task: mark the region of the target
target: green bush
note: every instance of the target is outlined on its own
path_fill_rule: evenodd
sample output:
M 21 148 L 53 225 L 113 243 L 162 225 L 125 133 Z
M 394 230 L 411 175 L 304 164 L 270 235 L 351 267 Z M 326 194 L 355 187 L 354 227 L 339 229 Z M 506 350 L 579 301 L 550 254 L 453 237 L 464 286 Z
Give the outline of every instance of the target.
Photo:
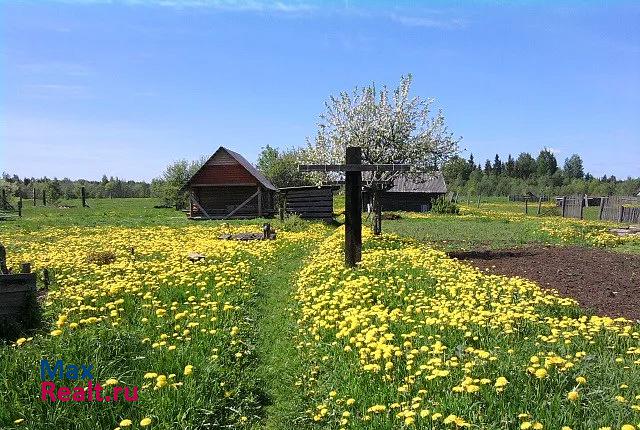
M 451 214 L 458 215 L 460 210 L 457 204 L 454 203 L 447 200 L 443 197 L 439 197 L 433 202 L 431 210 L 433 213 L 446 214 Z

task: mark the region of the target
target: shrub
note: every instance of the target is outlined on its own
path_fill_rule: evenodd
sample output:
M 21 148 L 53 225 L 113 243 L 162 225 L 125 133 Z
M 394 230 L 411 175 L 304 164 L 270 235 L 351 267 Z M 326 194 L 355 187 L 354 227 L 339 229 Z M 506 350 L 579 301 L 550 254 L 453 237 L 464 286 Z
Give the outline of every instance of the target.
M 458 205 L 445 199 L 444 197 L 439 197 L 433 202 L 431 210 L 433 213 L 446 214 L 452 214 L 456 215 L 459 214 L 459 209 Z
M 283 221 L 279 221 L 275 224 L 280 230 L 291 232 L 300 232 L 306 230 L 308 226 L 308 222 L 302 219 L 298 214 L 292 213 L 286 213 Z

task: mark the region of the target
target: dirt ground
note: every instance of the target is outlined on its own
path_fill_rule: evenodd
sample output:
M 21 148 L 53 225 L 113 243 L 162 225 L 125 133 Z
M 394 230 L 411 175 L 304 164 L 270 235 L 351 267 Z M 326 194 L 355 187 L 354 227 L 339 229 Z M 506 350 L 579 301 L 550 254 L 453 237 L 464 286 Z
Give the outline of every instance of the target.
M 640 255 L 623 254 L 593 248 L 573 247 L 562 247 L 528 246 L 506 250 L 480 250 L 460 252 L 451 252 L 449 256 L 466 261 L 480 269 L 488 269 L 489 273 L 523 277 L 537 282 L 540 286 L 557 290 L 561 295 L 575 298 L 582 307 L 592 310 L 597 314 L 615 317 L 621 316 L 640 321 Z

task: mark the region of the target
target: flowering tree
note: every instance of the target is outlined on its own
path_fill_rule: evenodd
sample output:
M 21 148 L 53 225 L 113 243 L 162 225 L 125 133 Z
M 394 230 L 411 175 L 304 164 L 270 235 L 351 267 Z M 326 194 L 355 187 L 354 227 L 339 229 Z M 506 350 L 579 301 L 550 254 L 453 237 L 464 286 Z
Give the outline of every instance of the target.
M 326 110 L 320 117 L 317 134 L 314 140 L 307 139 L 307 147 L 303 154 L 304 161 L 310 164 L 321 164 L 325 163 L 338 164 L 344 163 L 346 146 L 360 146 L 362 150 L 363 162 L 369 164 L 410 164 L 414 172 L 437 169 L 450 157 L 456 153 L 459 140 L 448 130 L 442 111 L 432 112 L 433 99 L 423 99 L 419 97 L 410 97 L 410 89 L 412 78 L 411 74 L 401 77 L 399 85 L 391 94 L 385 85 L 379 92 L 374 84 L 361 89 L 355 88 L 352 93 L 343 92 L 336 96 L 332 96 L 325 104 Z M 394 172 L 371 172 L 363 175 L 363 181 L 391 181 L 404 172 Z M 342 174 L 336 173 L 322 173 L 322 179 L 339 179 Z

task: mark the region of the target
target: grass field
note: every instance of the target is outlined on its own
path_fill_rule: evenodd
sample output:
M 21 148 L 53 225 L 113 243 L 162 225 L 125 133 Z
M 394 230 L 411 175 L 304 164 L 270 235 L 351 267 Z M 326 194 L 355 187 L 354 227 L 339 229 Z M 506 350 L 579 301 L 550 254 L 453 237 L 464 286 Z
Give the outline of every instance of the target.
M 219 233 L 259 230 L 260 220 L 233 222 L 188 222 L 182 213 L 169 209 L 153 209 L 154 200 L 91 200 L 91 209 L 25 207 L 24 219 L 0 223 L 0 239 L 7 247 L 11 266 L 29 260 L 37 271 L 48 267 L 54 277 L 44 308 L 45 328 L 0 346 L 0 373 L 7 375 L 0 384 L 0 428 L 59 429 L 155 428 L 160 429 L 237 428 L 299 429 L 479 428 L 488 429 L 633 429 L 640 428 L 640 332 L 631 321 L 584 315 L 573 300 L 561 298 L 528 281 L 485 274 L 449 258 L 436 248 L 503 247 L 526 243 L 572 243 L 637 251 L 638 242 L 609 239 L 603 223 L 522 216 L 515 206 L 496 202 L 481 208 L 464 207 L 460 216 L 404 214 L 400 221 L 384 221 L 382 238 L 365 233 L 362 265 L 350 271 L 342 267 L 342 228 L 298 221 L 274 222 L 279 235 L 275 241 L 239 242 L 217 240 Z M 44 402 L 40 400 L 40 359 L 93 366 L 93 383 L 104 385 L 104 395 L 115 396 L 116 387 L 139 387 L 137 402 Z M 86 386 L 87 381 L 56 379 L 57 386 Z M 101 265 L 94 256 L 112 252 L 116 261 Z M 186 258 L 190 252 L 202 252 L 207 258 L 194 264 Z

